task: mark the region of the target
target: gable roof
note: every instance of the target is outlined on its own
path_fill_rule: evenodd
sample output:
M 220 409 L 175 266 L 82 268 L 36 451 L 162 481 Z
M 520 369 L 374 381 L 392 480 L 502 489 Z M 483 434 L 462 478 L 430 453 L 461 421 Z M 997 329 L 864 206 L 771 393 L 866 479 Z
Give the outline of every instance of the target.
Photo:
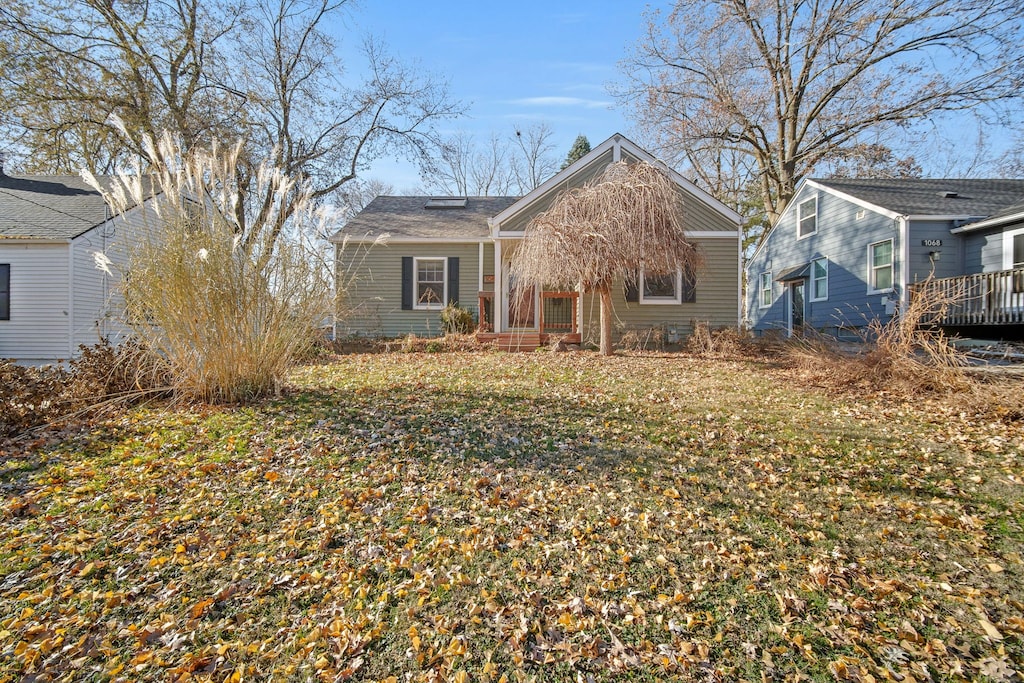
M 14 176 L 0 175 L 0 239 L 5 238 L 68 240 L 78 236 L 108 219 L 110 215 L 106 204 L 100 193 L 88 185 L 81 177 L 68 175 L 54 176 Z
M 1020 179 L 810 179 L 811 183 L 849 195 L 869 204 L 903 215 L 912 216 L 976 217 L 991 216 L 1024 198 L 1024 180 Z
M 601 143 L 595 146 L 585 155 L 540 185 L 508 207 L 491 220 L 492 232 L 517 215 L 532 208 L 535 203 L 561 186 L 571 186 L 573 177 L 584 173 L 590 166 L 601 162 L 603 157 L 612 152 L 612 161 L 618 161 L 623 150 L 632 157 L 662 168 L 676 184 L 720 213 L 738 226 L 744 221 L 741 215 L 678 173 L 620 133 L 616 133 Z
M 357 239 L 366 238 L 373 239 L 385 234 L 401 239 L 430 239 L 443 238 L 476 241 L 489 237 L 488 219 L 514 203 L 518 197 L 466 197 L 465 206 L 447 206 L 436 208 L 427 208 L 431 199 L 456 199 L 424 196 L 381 196 L 374 199 L 330 239 L 337 243 L 348 237 Z

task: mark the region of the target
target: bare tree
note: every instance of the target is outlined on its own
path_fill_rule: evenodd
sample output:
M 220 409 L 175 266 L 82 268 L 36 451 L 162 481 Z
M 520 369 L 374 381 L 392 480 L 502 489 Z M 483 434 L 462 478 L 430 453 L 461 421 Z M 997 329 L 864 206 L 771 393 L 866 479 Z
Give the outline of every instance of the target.
M 492 133 L 485 148 L 475 155 L 470 171 L 470 178 L 475 188 L 475 194 L 486 196 L 496 195 L 500 196 L 514 193 L 523 194 L 523 188 L 516 187 L 514 173 L 509 163 L 509 152 L 507 146 L 496 133 Z
M 876 143 L 872 144 L 865 143 L 843 150 L 834 157 L 823 162 L 824 175 L 835 178 L 922 178 L 923 169 L 913 156 L 899 157 L 888 146 Z
M 471 134 L 461 131 L 446 139 L 442 145 L 439 161 L 423 177 L 429 189 L 455 195 L 492 196 L 496 195 L 525 194 L 559 170 L 551 153 L 554 147 L 550 140 L 553 131 L 545 124 L 538 124 L 524 131 L 517 128 L 510 138 L 505 139 L 493 132 L 484 146 L 479 146 Z
M 509 150 L 496 133 L 492 133 L 486 146 L 480 149 L 472 135 L 463 130 L 446 139 L 442 145 L 439 158 L 432 170 L 423 176 L 430 188 L 450 195 L 477 196 L 507 195 L 515 185 L 514 175 L 509 162 Z
M 461 113 L 448 97 L 446 85 L 403 65 L 372 40 L 362 46 L 367 65 L 361 82 L 347 74 L 328 26 L 344 9 L 347 0 L 260 0 L 239 5 L 200 0 L 144 0 L 128 3 L 80 0 L 69 5 L 51 0 L 32 0 L 0 9 L 0 48 L 5 66 L 0 98 L 7 128 L 18 135 L 15 142 L 34 162 L 32 171 L 75 172 L 83 166 L 98 172 L 124 165 L 126 158 L 144 156 L 143 142 L 171 130 L 185 150 L 217 142 L 246 141 L 236 166 L 240 199 L 234 207 L 244 249 L 254 249 L 266 233 L 276 240 L 292 214 L 287 204 L 282 213 L 265 200 L 274 193 L 249 194 L 262 159 L 268 159 L 287 176 L 305 179 L 313 202 L 329 196 L 351 181 L 378 155 L 399 154 L 428 163 L 438 137 L 433 124 Z M 265 227 L 272 217 L 269 233 L 247 229 L 250 223 Z
M 645 276 L 670 275 L 682 270 L 684 278 L 693 280 L 702 262 L 700 251 L 684 235 L 685 206 L 677 187 L 664 172 L 644 162 L 632 164 L 618 162 L 608 166 L 602 174 L 590 182 L 561 194 L 550 209 L 533 218 L 511 258 L 510 273 L 527 285 L 574 288 L 581 285 L 584 291 L 599 294 L 601 319 L 600 352 L 611 356 L 612 286 L 617 279 L 635 283 L 642 267 Z
M 774 222 L 789 201 L 799 180 L 824 161 L 860 143 L 865 134 L 879 135 L 944 112 L 968 110 L 987 104 L 992 115 L 1005 114 L 1019 98 L 1024 49 L 1019 38 L 1021 27 L 1019 0 L 699 0 L 696 4 L 679 2 L 669 14 L 651 13 L 647 34 L 625 66 L 630 84 L 619 94 L 648 134 L 675 163 L 693 154 L 700 162 L 722 149 L 749 157 L 766 211 Z
M 1000 158 L 998 168 L 1000 174 L 1005 177 L 1024 177 L 1024 134 L 1018 134 L 1015 140 L 1015 144 Z
M 512 159 L 512 169 L 521 192 L 526 193 L 540 185 L 559 170 L 559 163 L 552 154 L 555 145 L 550 141 L 553 133 L 549 125 L 545 123 L 537 123 L 525 129 L 516 127 L 513 140 L 515 150 Z

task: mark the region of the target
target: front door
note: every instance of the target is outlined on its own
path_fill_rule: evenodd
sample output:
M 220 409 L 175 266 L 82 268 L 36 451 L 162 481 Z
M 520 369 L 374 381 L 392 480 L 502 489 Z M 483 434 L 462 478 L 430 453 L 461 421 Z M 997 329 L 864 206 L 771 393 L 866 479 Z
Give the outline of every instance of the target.
M 789 332 L 790 336 L 799 335 L 803 329 L 805 314 L 805 304 L 804 293 L 805 285 L 804 281 L 797 281 L 790 284 L 790 321 Z
M 509 273 L 508 282 L 508 319 L 510 328 L 535 328 L 535 300 L 536 296 L 535 287 L 531 286 L 525 286 L 516 279 L 513 275 Z

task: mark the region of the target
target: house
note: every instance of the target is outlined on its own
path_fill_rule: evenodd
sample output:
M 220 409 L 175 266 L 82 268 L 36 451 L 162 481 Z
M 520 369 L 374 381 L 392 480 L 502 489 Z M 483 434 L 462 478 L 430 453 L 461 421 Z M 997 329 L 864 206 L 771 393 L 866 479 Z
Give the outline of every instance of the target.
M 1024 179 L 806 179 L 799 184 L 793 198 L 748 262 L 746 270 L 748 288 L 747 321 L 756 334 L 782 329 L 791 335 L 805 326 L 833 334 L 864 326 L 872 319 L 889 320 L 931 276 L 928 285 L 958 296 L 961 303 L 950 308 L 939 323 L 947 326 L 1023 324 L 1019 298 L 1024 257 Z
M 599 304 L 597 297 L 580 291 L 552 291 L 518 286 L 508 271 L 509 259 L 534 216 L 550 207 L 561 192 L 593 179 L 610 164 L 619 160 L 657 162 L 651 155 L 621 135 L 615 135 L 523 197 L 377 197 L 332 238 L 336 246 L 336 275 L 346 308 L 337 325 L 336 335 L 402 336 L 411 333 L 428 337 L 440 334 L 439 310 L 453 301 L 472 312 L 485 333 L 482 338 L 496 338 L 501 346 L 512 340 L 529 348 L 554 335 L 572 341 L 593 340 L 599 336 Z M 674 171 L 671 175 L 684 199 L 688 235 L 704 253 L 706 265 L 694 283 L 684 282 L 682 276 L 641 279 L 640 286 L 627 291 L 623 285 L 614 288 L 617 333 L 663 331 L 671 342 L 687 334 L 696 320 L 715 326 L 737 326 L 740 313 L 740 216 Z
M 80 345 L 95 344 L 102 339 L 118 337 L 120 330 L 108 304 L 114 286 L 113 277 L 96 267 L 95 253 L 115 254 L 123 250 L 122 236 L 128 225 L 121 218 L 115 221 L 101 195 L 78 176 L 8 176 L 0 170 L 0 358 L 10 358 L 24 364 L 43 364 L 73 357 Z

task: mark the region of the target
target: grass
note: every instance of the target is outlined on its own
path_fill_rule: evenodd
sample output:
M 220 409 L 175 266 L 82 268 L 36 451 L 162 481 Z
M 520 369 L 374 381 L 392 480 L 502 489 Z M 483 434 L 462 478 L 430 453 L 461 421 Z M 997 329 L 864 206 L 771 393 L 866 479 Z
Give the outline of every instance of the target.
M 1024 664 L 1022 424 L 966 414 L 954 401 L 843 397 L 806 387 L 789 371 L 752 361 L 712 360 L 681 355 L 602 358 L 592 354 L 446 354 L 357 354 L 294 372 L 294 389 L 283 398 L 236 408 L 145 408 L 3 457 L 4 512 L 0 524 L 0 681 L 31 680 L 636 680 L 1018 680 Z M 34 468 L 15 466 L 25 456 Z

